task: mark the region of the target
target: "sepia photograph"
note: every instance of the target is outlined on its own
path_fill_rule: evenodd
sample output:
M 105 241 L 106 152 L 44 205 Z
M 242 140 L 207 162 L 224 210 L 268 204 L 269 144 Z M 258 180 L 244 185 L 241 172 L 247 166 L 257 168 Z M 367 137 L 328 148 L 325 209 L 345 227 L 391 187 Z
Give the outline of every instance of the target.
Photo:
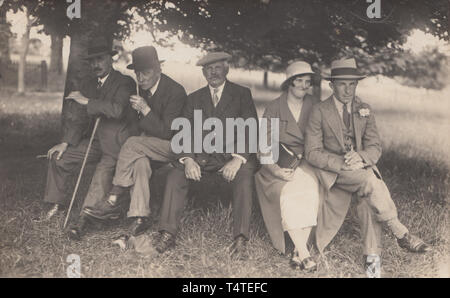
M 278 283 L 300 278 L 450 278 L 449 204 L 450 200 L 450 87 L 449 0 L 0 0 L 0 278 L 177 278 L 170 290 L 175 294 L 231 295 L 236 294 L 275 295 Z

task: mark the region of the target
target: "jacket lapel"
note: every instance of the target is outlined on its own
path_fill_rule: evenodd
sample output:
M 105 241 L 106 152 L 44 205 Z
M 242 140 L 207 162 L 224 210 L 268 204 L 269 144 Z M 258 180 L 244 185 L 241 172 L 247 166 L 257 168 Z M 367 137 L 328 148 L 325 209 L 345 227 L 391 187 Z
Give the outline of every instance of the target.
M 201 107 L 205 115 L 204 114 L 204 118 L 208 118 L 213 116 L 213 108 L 212 99 L 210 91 L 209 86 L 207 86 L 203 88 L 201 96 Z
M 231 103 L 233 98 L 232 95 L 232 89 L 227 80 L 225 83 L 225 84 L 221 97 L 217 106 L 216 107 L 216 114 L 220 115 L 225 111 L 227 106 Z M 211 93 L 209 97 L 210 97 L 211 106 L 212 106 L 212 102 Z
M 308 95 L 306 95 L 304 99 L 302 108 L 299 120 L 298 125 L 303 135 L 305 135 L 306 129 L 307 124 L 309 119 L 309 116 L 311 112 L 313 104 L 313 99 Z
M 362 132 L 363 128 L 365 125 L 366 119 L 362 117 L 359 116 L 359 110 L 362 102 L 361 101 L 357 96 L 353 105 L 352 114 L 354 131 L 355 135 L 356 147 L 357 150 L 362 150 Z
M 323 110 L 325 118 L 331 129 L 335 135 L 337 139 L 343 150 L 345 149 L 344 145 L 341 121 L 341 119 L 339 115 L 336 107 L 333 101 L 333 97 L 331 95 L 326 101 L 323 105 Z
M 285 121 L 287 122 L 286 127 L 286 133 L 287 133 L 297 138 L 302 137 L 303 137 L 303 135 L 301 131 L 289 108 L 287 101 L 287 94 L 283 93 L 280 98 L 280 121 Z
M 115 70 L 111 70 L 110 74 L 107 79 L 103 85 L 100 90 L 100 94 L 99 98 L 100 100 L 104 100 L 104 99 L 108 93 L 112 88 L 110 87 L 114 86 L 114 83 L 117 78 L 117 73 Z

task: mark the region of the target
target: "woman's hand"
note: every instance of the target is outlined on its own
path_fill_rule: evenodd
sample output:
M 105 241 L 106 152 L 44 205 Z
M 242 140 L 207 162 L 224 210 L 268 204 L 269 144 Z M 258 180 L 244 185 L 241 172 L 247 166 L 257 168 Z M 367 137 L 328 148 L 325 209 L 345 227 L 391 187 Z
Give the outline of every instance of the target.
M 285 168 L 281 168 L 276 164 L 272 164 L 268 165 L 265 165 L 275 177 L 279 178 L 285 181 L 291 181 L 293 178 L 294 170 L 292 169 Z

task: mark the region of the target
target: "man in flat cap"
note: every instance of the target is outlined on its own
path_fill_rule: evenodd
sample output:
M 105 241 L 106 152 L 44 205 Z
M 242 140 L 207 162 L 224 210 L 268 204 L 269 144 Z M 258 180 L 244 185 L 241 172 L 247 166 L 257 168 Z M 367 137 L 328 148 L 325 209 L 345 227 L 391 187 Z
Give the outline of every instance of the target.
M 228 61 L 231 57 L 228 53 L 216 52 L 208 54 L 198 61 L 197 65 L 202 66 L 203 74 L 209 85 L 196 91 L 189 95 L 182 116 L 189 120 L 191 129 L 191 151 L 178 153 L 176 165 L 168 174 L 160 218 L 160 237 L 154 247 L 161 253 L 175 245 L 175 236 L 178 230 L 190 183 L 200 182 L 205 175 L 219 175 L 232 186 L 233 194 L 232 202 L 233 210 L 233 234 L 234 240 L 230 250 L 233 255 L 240 256 L 245 250 L 245 246 L 248 239 L 253 195 L 253 178 L 256 165 L 256 155 L 249 152 L 249 137 L 248 128 L 245 134 L 245 139 L 239 140 L 245 143 L 245 149 L 241 152 L 236 149 L 239 136 L 238 131 L 245 131 L 246 127 L 238 127 L 234 126 L 232 131 L 228 131 L 224 121 L 228 118 L 235 119 L 240 118 L 257 126 L 257 114 L 252 98 L 251 91 L 247 88 L 228 81 L 226 77 L 229 70 Z M 225 141 L 219 150 L 207 150 L 202 146 L 198 153 L 194 153 L 194 137 L 194 126 L 204 127 L 207 119 L 221 122 L 224 129 L 223 136 L 234 133 L 234 152 L 227 153 Z M 203 130 L 202 141 L 206 135 L 214 135 L 212 142 L 220 142 L 211 127 L 210 130 Z M 202 119 L 193 116 L 202 113 Z
M 366 270 L 373 267 L 373 262 L 378 262 L 381 251 L 381 223 L 385 223 L 397 239 L 399 246 L 409 251 L 420 253 L 428 251 L 429 247 L 420 239 L 409 233 L 407 228 L 399 221 L 396 207 L 376 165 L 381 155 L 381 144 L 372 108 L 355 95 L 356 88 L 359 80 L 365 77 L 357 72 L 356 60 L 352 59 L 332 61 L 331 74 L 325 77 L 330 83 L 333 94 L 326 100 L 318 104 L 314 107 L 307 126 L 306 147 L 306 158 L 313 165 L 318 168 L 320 182 L 328 189 L 328 197 L 323 204 L 323 208 L 319 212 L 316 237 L 319 250 L 323 250 L 332 239 L 343 222 L 349 207 L 352 195 L 358 198 L 357 214 L 361 225 L 361 236 L 363 240 L 363 251 Z
M 113 69 L 112 64 L 112 56 L 116 54 L 106 40 L 100 38 L 92 41 L 86 58 L 90 64 L 93 76 L 83 80 L 78 88 L 71 86 L 72 91 L 65 97 L 66 103 L 63 110 L 63 136 L 60 144 L 54 146 L 48 152 L 49 163 L 46 189 L 44 201 L 53 204 L 45 219 L 49 219 L 66 206 L 68 185 L 69 178 L 74 174 L 79 167 L 86 153 L 89 137 L 92 133 L 92 125 L 95 118 L 100 117 L 99 125 L 87 159 L 87 163 L 96 163 L 96 169 L 82 208 L 78 224 L 69 229 L 69 236 L 78 239 L 89 221 L 88 215 L 84 212 L 88 207 L 93 206 L 109 192 L 120 148 L 130 136 L 137 134 L 137 114 L 131 107 L 129 100 L 130 96 L 136 92 L 136 86 L 133 79 Z
M 161 66 L 156 49 L 152 46 L 144 46 L 134 50 L 132 54 L 132 63 L 126 68 L 134 70 L 139 86 L 139 95 L 132 95 L 130 99 L 132 106 L 139 114 L 139 128 L 142 135 L 130 137 L 122 147 L 117 164 L 112 188 L 108 197 L 97 205 L 85 211 L 97 219 L 103 220 L 116 217 L 120 214 L 124 200 L 122 196 L 129 188 L 131 193 L 131 200 L 127 216 L 134 219 L 130 230 L 132 235 L 136 236 L 144 232 L 149 226 L 150 222 L 149 218 L 151 214 L 150 205 L 150 193 L 149 182 L 153 169 L 176 159 L 171 150 L 170 143 L 173 133 L 171 126 L 173 120 L 180 116 L 187 97 L 185 90 L 180 84 L 161 72 Z

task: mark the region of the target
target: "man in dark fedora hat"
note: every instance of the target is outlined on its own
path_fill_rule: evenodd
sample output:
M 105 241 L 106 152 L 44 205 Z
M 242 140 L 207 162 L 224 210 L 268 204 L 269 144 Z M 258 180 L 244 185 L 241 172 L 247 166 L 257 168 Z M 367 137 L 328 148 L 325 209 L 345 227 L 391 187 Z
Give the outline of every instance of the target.
M 358 197 L 357 215 L 361 225 L 361 236 L 363 240 L 363 250 L 366 269 L 372 268 L 374 262 L 379 262 L 381 250 L 381 223 L 385 224 L 397 239 L 399 246 L 411 252 L 423 253 L 431 249 L 421 239 L 409 233 L 407 228 L 399 221 L 396 207 L 376 165 L 381 155 L 381 142 L 376 125 L 373 111 L 370 106 L 362 101 L 355 93 L 358 81 L 366 77 L 358 72 L 355 59 L 344 59 L 331 62 L 331 74 L 324 76 L 329 81 L 333 93 L 329 98 L 315 106 L 310 117 L 307 129 L 306 144 L 306 158 L 313 165 L 318 168 L 320 182 L 328 189 L 328 196 L 319 212 L 316 239 L 320 251 L 332 240 L 345 218 L 352 196 Z
M 148 228 L 150 223 L 149 218 L 151 214 L 150 205 L 150 195 L 149 180 L 152 174 L 152 170 L 163 163 L 167 163 L 175 159 L 175 155 L 171 151 L 170 143 L 173 133 L 171 129 L 172 121 L 180 115 L 187 96 L 185 90 L 180 84 L 161 72 L 161 68 L 156 49 L 152 46 L 144 46 L 134 50 L 132 54 L 132 64 L 128 65 L 128 69 L 134 69 L 139 87 L 139 95 L 130 96 L 131 107 L 139 113 L 139 128 L 142 135 L 129 138 L 121 149 L 113 182 L 114 186 L 110 192 L 108 198 L 97 205 L 87 210 L 90 215 L 98 219 L 105 219 L 116 216 L 121 211 L 121 195 L 130 188 L 131 198 L 130 206 L 127 215 L 134 219 L 131 229 L 131 234 L 135 236 L 140 234 Z
M 175 167 L 169 172 L 165 189 L 159 224 L 160 236 L 154 247 L 161 253 L 169 249 L 175 245 L 175 236 L 178 230 L 189 188 L 192 183 L 200 182 L 206 175 L 219 175 L 224 181 L 229 183 L 233 191 L 232 203 L 233 209 L 233 236 L 234 240 L 230 250 L 231 256 L 244 256 L 246 244 L 249 237 L 250 222 L 253 194 L 254 173 L 256 168 L 256 156 L 249 151 L 249 128 L 236 126 L 229 132 L 225 126 L 226 119 L 240 119 L 257 125 L 257 115 L 250 89 L 228 81 L 226 77 L 229 71 L 228 60 L 232 57 L 228 54 L 223 52 L 211 52 L 198 61 L 197 65 L 202 67 L 203 75 L 209 84 L 189 95 L 182 116 L 190 121 L 190 140 L 194 143 L 195 126 L 202 127 L 208 118 L 221 121 L 224 128 L 223 136 L 234 134 L 234 153 L 225 153 L 227 145 L 223 141 L 223 147 L 211 152 L 202 148 L 200 153 L 195 153 L 192 145 L 190 152 L 181 152 L 174 163 Z M 216 140 L 216 133 L 211 130 L 202 130 L 202 140 L 208 135 L 214 134 L 214 142 L 218 143 L 224 140 Z M 238 152 L 236 149 L 238 140 L 245 144 L 244 152 Z M 203 115 L 203 120 L 195 117 L 200 111 Z M 236 131 L 245 132 L 244 139 Z
M 87 194 L 84 201 L 78 224 L 69 229 L 69 236 L 79 239 L 88 221 L 88 215 L 84 212 L 89 206 L 93 206 L 99 201 L 103 199 L 110 189 L 115 167 L 121 146 L 131 136 L 137 134 L 137 114 L 131 107 L 129 100 L 130 96 L 136 92 L 136 86 L 133 79 L 113 69 L 112 64 L 112 56 L 117 53 L 111 50 L 110 44 L 103 38 L 92 40 L 88 49 L 86 59 L 90 65 L 93 77 L 84 79 L 77 90 L 72 90 L 65 98 L 68 102 L 64 111 L 63 132 L 61 143 L 51 148 L 48 152 L 49 163 L 46 189 L 44 201 L 54 204 L 45 218 L 49 219 L 64 207 L 67 203 L 68 179 L 75 173 L 84 158 L 88 145 L 89 137 L 92 133 L 92 123 L 94 119 L 100 117 L 100 121 L 87 159 L 87 163 L 96 163 L 96 169 Z

